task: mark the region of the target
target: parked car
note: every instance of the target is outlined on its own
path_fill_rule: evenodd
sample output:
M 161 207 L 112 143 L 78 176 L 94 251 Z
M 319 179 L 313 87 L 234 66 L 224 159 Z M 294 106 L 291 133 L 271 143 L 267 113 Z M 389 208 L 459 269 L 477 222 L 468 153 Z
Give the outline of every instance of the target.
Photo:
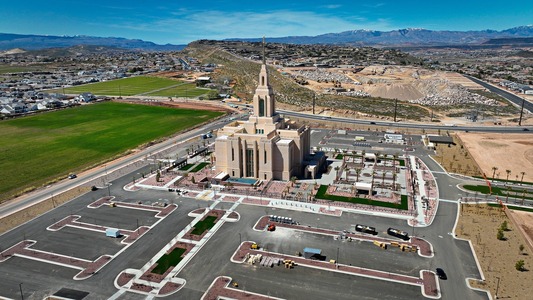
M 447 279 L 447 275 L 446 274 L 442 268 L 436 268 L 436 273 L 439 278 L 445 280 Z

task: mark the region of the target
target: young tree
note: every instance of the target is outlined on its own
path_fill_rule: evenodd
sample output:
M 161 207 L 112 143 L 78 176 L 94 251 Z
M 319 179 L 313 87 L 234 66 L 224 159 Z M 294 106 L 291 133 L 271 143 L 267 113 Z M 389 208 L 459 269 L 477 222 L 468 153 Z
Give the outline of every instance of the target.
M 525 248 L 523 244 L 520 244 L 519 247 L 519 254 L 522 254 L 524 249 Z
M 525 270 L 525 264 L 524 260 L 518 260 L 515 265 L 516 270 L 521 271 L 521 272 Z

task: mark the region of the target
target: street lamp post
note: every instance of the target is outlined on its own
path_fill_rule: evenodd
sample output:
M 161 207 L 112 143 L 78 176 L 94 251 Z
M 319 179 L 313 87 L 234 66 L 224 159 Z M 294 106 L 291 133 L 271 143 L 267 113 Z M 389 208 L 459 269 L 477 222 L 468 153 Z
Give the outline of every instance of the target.
M 108 181 L 107 185 L 108 193 L 109 198 L 110 196 L 110 184 Z
M 21 300 L 25 300 L 24 299 L 22 288 L 22 284 L 24 283 L 20 283 L 19 286 L 21 298 Z
M 242 240 L 241 233 L 237 233 L 239 234 L 239 246 L 242 242 Z
M 337 250 L 336 265 L 337 270 L 338 268 L 338 262 L 339 252 L 339 248 L 338 246 Z

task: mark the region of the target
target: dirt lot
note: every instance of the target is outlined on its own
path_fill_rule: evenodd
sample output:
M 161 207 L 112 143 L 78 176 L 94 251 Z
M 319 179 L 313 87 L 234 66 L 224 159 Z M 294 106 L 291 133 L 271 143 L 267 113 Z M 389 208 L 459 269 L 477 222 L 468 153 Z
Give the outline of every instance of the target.
M 461 141 L 455 134 L 451 134 L 454 140 L 455 145 L 450 145 L 450 148 L 446 145 L 437 145 L 437 154 L 432 157 L 438 162 L 449 172 L 450 172 L 472 176 L 481 176 L 480 168 L 475 160 L 474 160 L 472 152 L 465 147 Z M 441 134 L 445 134 L 442 131 Z
M 55 195 L 51 198 L 46 200 L 27 208 L 10 215 L 1 219 L 0 226 L 0 234 L 31 220 L 36 217 L 49 211 L 56 207 L 77 197 L 84 193 L 88 192 L 91 189 L 88 187 L 80 187 L 58 195 Z
M 472 286 L 489 290 L 494 298 L 498 287 L 498 297 L 512 299 L 529 299 L 533 292 L 533 262 L 532 251 L 526 246 L 526 242 L 512 221 L 499 208 L 495 208 L 484 205 L 464 204 L 461 209 L 461 215 L 455 232 L 457 237 L 471 240 L 478 259 L 486 279 L 484 282 L 471 281 Z M 507 221 L 509 230 L 504 232 L 505 240 L 496 240 L 497 230 L 503 221 Z M 515 263 L 519 260 L 524 260 L 527 271 L 520 272 L 515 269 Z M 526 247 L 522 252 L 518 251 L 520 243 Z M 529 223 L 533 219 L 528 217 Z
M 203 110 L 225 112 L 232 112 L 236 111 L 228 106 L 220 104 L 219 101 L 198 100 L 186 99 L 174 99 L 170 102 L 167 97 L 158 97 L 152 96 L 150 97 L 143 97 L 127 98 L 120 100 L 113 100 L 117 102 L 122 102 L 139 104 L 152 105 L 172 107 L 178 108 L 191 109 Z M 154 102 L 148 102 L 144 101 L 144 98 L 156 99 L 160 101 Z
M 524 181 L 533 182 L 533 143 L 533 136 L 530 134 L 513 134 L 481 133 L 458 133 L 458 136 L 486 176 L 491 178 L 493 173 L 492 167 L 497 167 L 495 178 L 505 179 L 507 175 L 505 170 L 511 170 L 509 180 L 520 180 L 522 175 L 521 172 L 525 172 Z

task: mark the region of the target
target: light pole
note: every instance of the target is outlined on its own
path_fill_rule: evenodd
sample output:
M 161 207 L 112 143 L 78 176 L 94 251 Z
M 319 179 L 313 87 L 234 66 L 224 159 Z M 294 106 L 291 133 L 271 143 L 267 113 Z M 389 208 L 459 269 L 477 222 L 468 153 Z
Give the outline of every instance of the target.
M 25 300 L 24 299 L 22 288 L 22 284 L 24 283 L 20 283 L 19 286 L 21 298 L 21 300 Z
M 337 270 L 338 268 L 338 262 L 339 252 L 339 248 L 338 246 L 337 250 L 336 265 Z
M 239 234 L 239 246 L 242 242 L 242 240 L 241 233 L 237 233 Z
M 105 171 L 104 180 L 104 184 L 107 180 L 107 168 L 106 164 L 104 164 Z
M 105 185 L 107 185 L 108 193 L 109 198 L 110 196 L 110 183 L 109 182 Z

